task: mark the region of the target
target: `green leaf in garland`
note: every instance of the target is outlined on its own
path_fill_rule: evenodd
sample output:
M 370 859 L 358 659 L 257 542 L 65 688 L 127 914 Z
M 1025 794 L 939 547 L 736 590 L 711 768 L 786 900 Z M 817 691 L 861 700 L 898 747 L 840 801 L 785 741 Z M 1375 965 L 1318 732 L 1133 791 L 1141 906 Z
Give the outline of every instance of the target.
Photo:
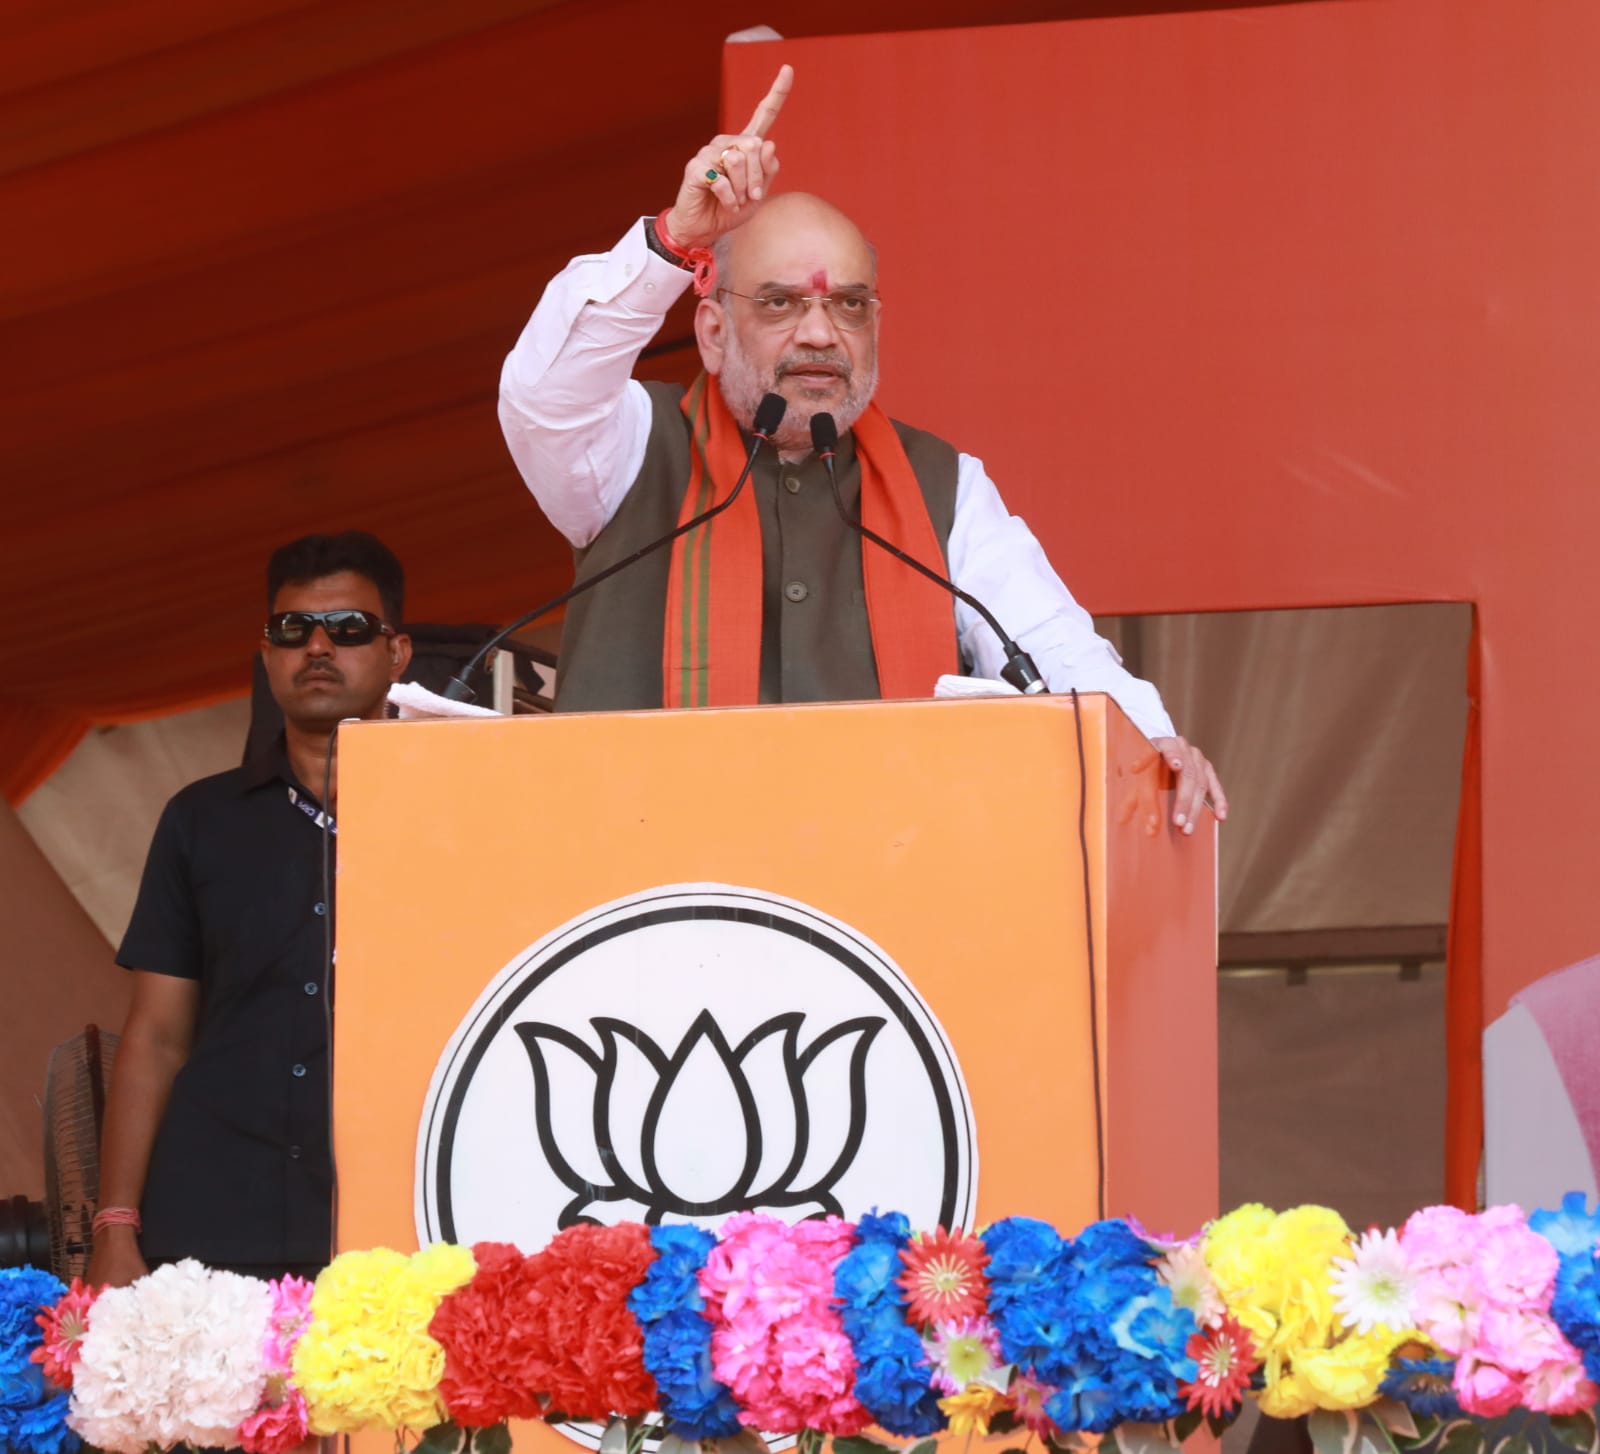
M 1358 1421 L 1353 1411 L 1315 1410 L 1307 1416 L 1307 1429 L 1316 1454 L 1355 1454 Z
M 446 1421 L 431 1428 L 425 1432 L 414 1449 L 413 1454 L 453 1454 L 461 1447 L 463 1440 L 463 1430 L 452 1421 Z
M 1494 1447 L 1494 1454 L 1532 1454 L 1532 1447 L 1529 1440 L 1525 1434 L 1519 1432 L 1510 1435 L 1499 1441 Z
M 1420 1432 L 1412 1412 L 1404 1403 L 1394 1399 L 1380 1398 L 1366 1410 L 1392 1436 L 1412 1441 L 1420 1439 Z
M 512 1439 L 508 1424 L 503 1422 L 476 1430 L 471 1436 L 469 1454 L 510 1454 L 512 1447 Z
M 1438 1446 L 1438 1454 L 1483 1454 L 1484 1440 L 1482 1429 L 1470 1421 L 1462 1419 L 1447 1424 L 1442 1432 Z
M 1197 1408 L 1186 1411 L 1173 1422 L 1173 1432 L 1176 1442 L 1181 1444 L 1199 1429 L 1204 1417 L 1202 1409 Z
M 872 1439 L 859 1436 L 835 1436 L 832 1441 L 833 1454 L 899 1454 L 898 1448 Z
M 1549 1418 L 1549 1424 L 1557 1439 L 1563 1444 L 1584 1454 L 1593 1454 L 1597 1440 L 1597 1430 L 1595 1416 L 1587 1411 L 1569 1415 L 1554 1415 Z

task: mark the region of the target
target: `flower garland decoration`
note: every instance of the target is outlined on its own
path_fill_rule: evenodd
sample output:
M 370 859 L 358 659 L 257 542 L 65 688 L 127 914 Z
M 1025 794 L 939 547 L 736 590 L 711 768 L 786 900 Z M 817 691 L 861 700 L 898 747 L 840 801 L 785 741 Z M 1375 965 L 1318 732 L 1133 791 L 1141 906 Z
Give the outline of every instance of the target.
M 1465 1413 L 1492 1418 L 1520 1407 L 1562 1416 L 1594 1405 L 1597 1389 L 1585 1374 L 1582 1355 L 1565 1336 L 1550 1313 L 1562 1258 L 1552 1243 L 1532 1228 L 1518 1206 L 1499 1206 L 1474 1215 L 1448 1207 L 1428 1208 L 1410 1217 L 1399 1238 L 1416 1276 L 1417 1327 L 1442 1351 L 1456 1358 L 1452 1386 Z
M 89 1312 L 99 1291 L 76 1277 L 58 1300 L 38 1313 L 35 1320 L 43 1336 L 30 1355 L 41 1367 L 46 1380 L 60 1390 L 70 1390 L 73 1382 L 73 1372 L 81 1352 L 81 1342 L 88 1329 Z
M 238 1445 L 249 1454 L 289 1454 L 311 1433 L 383 1428 L 423 1433 L 427 1454 L 504 1454 L 509 1419 L 567 1416 L 621 1420 L 616 1448 L 635 1451 L 653 1427 L 686 1442 L 720 1438 L 753 1449 L 756 1431 L 800 1434 L 803 1450 L 842 1435 L 841 1454 L 894 1454 L 862 1432 L 871 1424 L 908 1437 L 1032 1430 L 1052 1454 L 1078 1454 L 1111 1430 L 1136 1424 L 1128 1449 L 1181 1439 L 1205 1417 L 1217 1429 L 1254 1393 L 1266 1413 L 1318 1412 L 1324 1437 L 1389 1439 L 1399 1452 L 1429 1449 L 1447 1423 L 1455 1454 L 1500 1437 L 1484 1421 L 1543 1412 L 1573 1447 L 1593 1446 L 1600 1360 L 1600 1209 L 1573 1195 L 1554 1211 L 1424 1209 L 1398 1230 L 1354 1235 L 1329 1209 L 1241 1207 L 1186 1241 L 1154 1237 L 1129 1220 L 1096 1222 L 1072 1240 L 1034 1218 L 1006 1218 L 977 1235 L 940 1229 L 916 1233 L 898 1212 L 788 1224 L 768 1215 L 739 1213 L 714 1232 L 690 1226 L 574 1226 L 530 1256 L 508 1244 L 346 1253 L 312 1284 L 291 1277 L 269 1283 L 182 1262 L 101 1294 L 30 1268 L 0 1271 L 0 1454 L 77 1454 L 79 1438 L 115 1454 L 192 1445 Z
M 741 1405 L 741 1423 L 771 1433 L 797 1433 L 807 1428 L 834 1435 L 857 1435 L 872 1419 L 853 1392 L 857 1361 L 834 1301 L 835 1269 L 854 1244 L 852 1224 L 833 1216 L 789 1226 L 771 1215 L 739 1213 L 728 1219 L 698 1281 L 714 1326 L 712 1348 L 714 1375 L 732 1390 Z
M 539 1321 L 535 1310 L 537 1298 L 529 1260 L 515 1245 L 485 1241 L 472 1246 L 475 1268 L 471 1279 L 442 1298 L 427 1330 L 445 1353 L 439 1392 L 454 1422 L 468 1428 L 489 1428 L 512 1418 L 537 1419 L 547 1412 L 537 1390 L 538 1340 L 532 1335 Z
M 856 1397 L 878 1425 L 897 1436 L 925 1436 L 946 1426 L 935 1391 L 929 1387 L 929 1368 L 922 1340 L 907 1320 L 917 1321 L 915 1296 L 908 1296 L 907 1278 L 915 1279 L 916 1264 L 908 1219 L 901 1213 L 864 1215 L 857 1225 L 857 1244 L 838 1264 L 833 1284 L 842 1323 L 857 1362 Z
M 982 1236 L 989 1255 L 990 1301 L 1005 1357 L 1057 1389 L 1045 1403 L 1050 1418 L 1060 1429 L 1102 1434 L 1124 1421 L 1160 1423 L 1184 1411 L 1180 1385 L 1192 1381 L 1199 1370 L 1187 1347 L 1197 1327 L 1193 1312 L 1174 1303 L 1171 1291 L 1158 1277 L 1153 1246 L 1120 1221 L 1102 1221 L 1089 1226 L 1074 1243 L 1064 1240 L 1047 1224 L 1026 1218 L 1009 1218 L 990 1227 Z
M 292 1378 L 307 1402 L 309 1432 L 320 1435 L 354 1432 L 366 1427 L 427 1429 L 445 1419 L 445 1406 L 438 1392 L 444 1369 L 444 1352 L 427 1329 L 444 1296 L 469 1281 L 477 1268 L 470 1250 L 437 1243 L 410 1256 L 386 1249 L 342 1253 L 318 1276 L 310 1303 L 312 1322 L 293 1349 Z
M 1335 1283 L 1342 1275 L 1353 1299 L 1366 1274 L 1346 1223 L 1332 1210 L 1308 1205 L 1277 1213 L 1259 1204 L 1247 1204 L 1210 1225 L 1203 1241 L 1204 1259 L 1231 1315 L 1250 1336 L 1261 1359 L 1265 1383 L 1258 1400 L 1263 1413 L 1286 1419 L 1317 1410 L 1347 1410 L 1373 1403 L 1396 1349 L 1416 1339 L 1414 1328 L 1372 1324 L 1364 1334 L 1338 1310 Z
M 233 1444 L 237 1427 L 258 1409 L 266 1378 L 262 1339 L 273 1301 L 266 1283 L 185 1260 L 158 1268 L 130 1287 L 106 1289 L 96 1298 L 74 1371 L 69 1424 L 89 1445 L 119 1454 L 142 1454 L 152 1443 L 166 1449 L 181 1442 L 201 1447 Z
M 1529 1228 L 1550 1242 L 1558 1257 L 1558 1273 L 1549 1311 L 1563 1334 L 1582 1354 L 1588 1380 L 1600 1385 L 1600 1278 L 1596 1278 L 1600 1260 L 1600 1207 L 1591 1213 L 1581 1192 L 1567 1194 L 1559 1210 L 1534 1212 L 1529 1218 Z
M 539 1350 L 525 1363 L 525 1377 L 548 1397 L 552 1406 L 573 1418 L 599 1419 L 643 1415 L 657 1406 L 657 1387 L 645 1364 L 643 1330 L 628 1306 L 629 1293 L 646 1275 L 654 1256 L 647 1229 L 638 1223 L 607 1227 L 580 1225 L 564 1229 L 541 1251 L 530 1257 L 527 1271 L 534 1320 L 528 1343 Z
M 63 1385 L 49 1378 L 42 1366 L 46 1319 L 40 1316 L 41 1305 L 54 1304 L 69 1291 L 55 1276 L 37 1269 L 26 1267 L 0 1270 L 0 1446 L 25 1454 L 72 1454 L 79 1446 L 79 1438 L 67 1425 L 69 1399 Z
M 263 1362 L 266 1376 L 260 1404 L 240 1425 L 238 1444 L 248 1454 L 287 1454 L 308 1438 L 308 1411 L 303 1393 L 291 1383 L 293 1351 L 309 1324 L 313 1283 L 290 1274 L 270 1283 L 271 1309 L 263 1346 Z
M 712 1364 L 712 1328 L 703 1314 L 706 1305 L 699 1288 L 699 1276 L 717 1239 L 710 1233 L 694 1226 L 658 1226 L 650 1230 L 650 1243 L 656 1255 L 643 1281 L 629 1295 L 628 1306 L 643 1328 L 643 1364 L 655 1381 L 668 1431 L 687 1441 L 732 1437 L 740 1432 L 739 1408 L 731 1390 L 715 1377 Z

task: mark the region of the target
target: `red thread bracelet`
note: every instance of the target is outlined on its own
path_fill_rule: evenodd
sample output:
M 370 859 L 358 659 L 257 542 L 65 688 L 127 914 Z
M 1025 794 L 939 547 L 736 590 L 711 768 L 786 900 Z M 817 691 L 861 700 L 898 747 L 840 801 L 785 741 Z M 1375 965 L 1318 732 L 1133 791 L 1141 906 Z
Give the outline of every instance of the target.
M 662 221 L 662 215 L 658 214 L 652 221 L 653 231 L 662 248 L 680 261 L 680 265 L 693 273 L 693 288 L 698 297 L 707 297 L 715 281 L 715 265 L 712 252 L 705 247 L 686 249 L 674 240 Z
M 92 1233 L 97 1233 L 105 1227 L 118 1226 L 131 1226 L 136 1233 L 142 1231 L 142 1223 L 139 1211 L 135 1208 L 114 1206 L 100 1209 L 93 1218 L 91 1229 Z

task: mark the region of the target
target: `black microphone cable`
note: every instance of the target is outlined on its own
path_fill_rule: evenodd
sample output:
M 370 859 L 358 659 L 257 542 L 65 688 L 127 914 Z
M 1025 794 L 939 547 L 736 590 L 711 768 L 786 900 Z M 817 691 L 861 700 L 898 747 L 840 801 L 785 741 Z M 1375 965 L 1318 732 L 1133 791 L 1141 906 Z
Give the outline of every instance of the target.
M 639 561 L 691 530 L 709 521 L 732 505 L 749 477 L 762 444 L 769 443 L 780 425 L 787 408 L 787 401 L 780 395 L 768 392 L 758 405 L 752 427 L 753 440 L 743 470 L 727 498 L 594 575 L 574 583 L 570 588 L 520 616 L 492 636 L 446 685 L 442 695 L 449 700 L 471 702 L 476 698 L 469 681 L 486 657 L 508 637 L 535 620 Z
M 827 470 L 836 509 L 846 525 L 947 590 L 974 609 L 997 636 L 1008 658 L 1001 677 L 1024 693 L 1037 694 L 1048 692 L 1042 677 L 1026 652 L 1007 635 L 991 612 L 973 596 L 914 559 L 850 516 L 844 505 L 838 483 L 835 462 L 838 433 L 836 423 L 829 413 L 814 414 L 810 425 L 814 449 Z M 1097 1218 L 1103 1220 L 1106 1214 L 1106 1130 L 1101 1078 L 1099 1011 L 1087 823 L 1087 766 L 1079 697 L 1074 687 L 1072 693 L 1079 765 L 1078 835 L 1083 876 L 1083 905 L 1088 987 L 1096 1158 L 1096 1196 Z
M 945 577 L 917 560 L 851 516 L 844 505 L 838 484 L 834 459 L 838 436 L 836 423 L 830 413 L 813 414 L 810 424 L 813 447 L 826 468 L 836 509 L 847 526 L 945 590 L 974 610 L 996 635 L 1007 658 L 1000 677 L 1024 694 L 1046 694 L 1048 690 L 1042 675 L 1028 654 L 1006 633 L 992 613 L 983 603 Z

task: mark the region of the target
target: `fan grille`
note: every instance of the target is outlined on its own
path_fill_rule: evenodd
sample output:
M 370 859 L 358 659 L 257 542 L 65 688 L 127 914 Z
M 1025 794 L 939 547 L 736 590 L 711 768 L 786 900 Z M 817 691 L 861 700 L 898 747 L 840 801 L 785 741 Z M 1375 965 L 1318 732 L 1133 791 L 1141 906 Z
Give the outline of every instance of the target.
M 106 1093 L 119 1036 L 92 1025 L 52 1050 L 48 1066 L 44 1106 L 46 1212 L 50 1228 L 52 1270 L 63 1280 L 85 1275 L 92 1247 L 92 1224 L 98 1200 L 99 1154 Z

